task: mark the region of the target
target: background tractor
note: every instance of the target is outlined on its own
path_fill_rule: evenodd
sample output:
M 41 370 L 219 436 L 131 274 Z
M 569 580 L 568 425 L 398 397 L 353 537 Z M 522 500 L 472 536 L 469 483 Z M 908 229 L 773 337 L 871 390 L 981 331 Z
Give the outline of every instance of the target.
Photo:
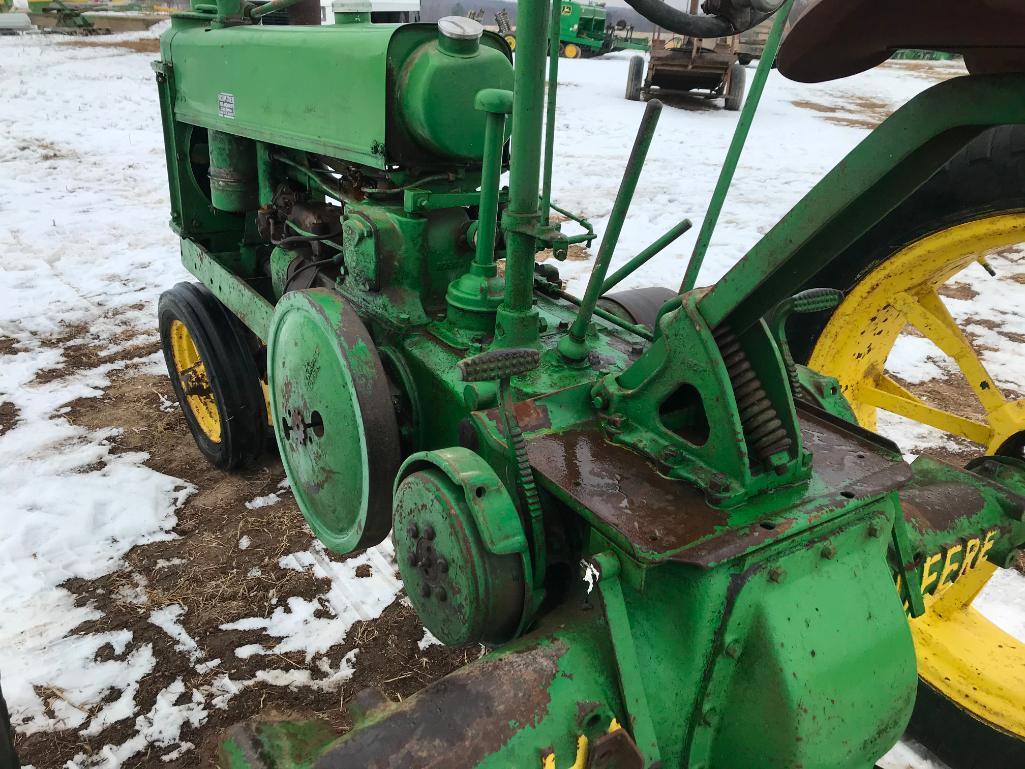
M 597 238 L 588 221 L 551 202 L 552 149 L 557 76 L 559 7 L 540 0 L 519 2 L 516 66 L 506 41 L 469 19 L 448 17 L 435 24 L 371 24 L 368 5 L 336 3 L 334 25 L 303 26 L 309 10 L 300 0 L 219 0 L 174 16 L 155 66 L 167 152 L 172 227 L 181 237 L 181 259 L 201 283 L 176 285 L 159 302 L 159 327 L 171 381 L 200 450 L 220 468 L 240 467 L 264 450 L 270 428 L 297 501 L 313 532 L 333 551 L 346 554 L 391 536 L 408 598 L 426 628 L 445 644 L 488 644 L 495 650 L 399 704 L 365 692 L 349 705 L 355 728 L 340 739 L 318 723 L 258 721 L 230 729 L 222 751 L 228 767 L 632 767 L 868 769 L 908 728 L 955 766 L 970 766 L 965 750 L 985 753 L 988 767 L 1021 767 L 1025 745 L 1022 645 L 974 612 L 970 600 L 1025 541 L 1025 404 L 1002 393 L 944 306 L 937 287 L 990 252 L 1024 242 L 1025 9 L 1002 2 L 786 2 L 779 12 L 681 288 L 612 291 L 691 226 L 682 219 L 611 275 L 608 270 L 659 118 L 661 102 L 647 102 L 584 295 L 567 294 L 553 265 L 534 262 L 542 249 L 564 259 L 570 245 Z M 971 75 L 930 88 L 884 122 L 712 287 L 695 288 L 698 271 L 790 12 L 790 26 L 778 59 L 783 75 L 816 82 L 864 71 L 903 47 L 963 52 Z M 910 323 L 958 362 L 987 416 L 971 420 L 928 405 L 886 374 L 887 351 Z M 775 0 L 709 0 L 709 16 L 684 13 L 655 0 L 630 0 L 638 12 L 675 34 L 701 40 L 730 37 L 771 17 Z M 880 408 L 962 435 L 980 448 L 965 468 L 922 457 L 908 464 L 896 445 L 872 431 Z M 578 223 L 580 234 L 564 234 L 551 212 Z M 263 25 L 261 18 L 284 10 L 293 24 Z
M 609 24 L 605 4 L 592 2 L 582 3 L 568 0 L 558 5 L 559 17 L 559 55 L 569 59 L 590 58 L 621 50 L 647 51 L 649 46 L 647 40 L 634 38 L 634 29 L 621 20 L 615 25 Z M 515 51 L 515 32 L 508 13 L 504 8 L 495 17 L 500 33 Z

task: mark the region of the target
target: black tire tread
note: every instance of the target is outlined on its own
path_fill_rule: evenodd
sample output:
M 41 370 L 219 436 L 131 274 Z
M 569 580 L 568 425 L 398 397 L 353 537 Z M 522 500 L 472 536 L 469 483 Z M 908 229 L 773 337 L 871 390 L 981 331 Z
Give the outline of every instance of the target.
M 900 249 L 924 237 L 960 223 L 993 214 L 1025 210 L 1025 125 L 993 127 L 971 142 L 918 190 L 838 258 L 797 290 L 820 287 L 829 287 L 848 292 L 876 267 Z M 788 339 L 797 362 L 807 361 L 819 336 L 830 319 L 828 312 L 794 318 Z
M 250 464 L 260 456 L 265 444 L 267 419 L 265 402 L 248 330 L 201 284 L 182 282 L 160 296 L 158 311 L 162 345 L 171 383 L 191 432 L 200 450 L 210 462 L 221 469 L 234 470 Z M 189 410 L 177 376 L 167 336 L 172 319 L 181 320 L 189 330 L 207 370 L 214 396 L 221 414 L 221 441 L 216 445 L 206 437 Z

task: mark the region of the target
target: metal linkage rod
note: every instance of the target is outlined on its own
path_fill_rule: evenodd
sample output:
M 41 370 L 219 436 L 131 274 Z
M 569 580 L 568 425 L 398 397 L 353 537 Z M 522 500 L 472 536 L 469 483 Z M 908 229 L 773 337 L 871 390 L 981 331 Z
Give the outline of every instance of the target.
M 758 65 L 755 76 L 738 121 L 737 127 L 721 171 L 680 289 L 681 294 L 693 290 L 732 182 L 755 115 L 759 105 L 769 73 L 776 58 L 782 39 L 783 30 L 794 0 L 786 0 L 778 12 Z
M 691 219 L 684 219 L 639 253 L 606 279 L 601 288 L 600 295 L 605 294 L 663 250 L 686 232 L 693 227 Z
M 647 104 L 624 172 L 624 176 L 586 289 L 581 301 L 581 306 L 566 336 L 559 341 L 558 349 L 564 358 L 577 361 L 585 359 L 588 352 L 584 341 L 587 328 L 603 287 L 613 254 L 617 245 L 658 121 L 663 104 L 657 100 L 651 100 Z
M 550 223 L 551 200 L 554 151 L 556 109 L 557 97 L 560 41 L 559 37 L 561 4 L 560 0 L 552 0 L 549 24 L 549 65 L 545 135 L 545 144 L 541 212 L 542 222 L 546 224 Z

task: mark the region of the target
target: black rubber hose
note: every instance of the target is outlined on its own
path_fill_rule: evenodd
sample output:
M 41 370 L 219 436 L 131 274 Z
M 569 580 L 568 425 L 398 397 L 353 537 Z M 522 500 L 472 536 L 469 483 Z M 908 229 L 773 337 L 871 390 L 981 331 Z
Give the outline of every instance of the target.
M 698 38 L 715 38 L 726 37 L 741 33 L 756 26 L 773 15 L 775 11 L 751 14 L 749 21 L 738 28 L 729 20 L 720 16 L 691 14 L 675 9 L 661 0 L 626 0 L 627 4 L 649 21 L 673 33 Z

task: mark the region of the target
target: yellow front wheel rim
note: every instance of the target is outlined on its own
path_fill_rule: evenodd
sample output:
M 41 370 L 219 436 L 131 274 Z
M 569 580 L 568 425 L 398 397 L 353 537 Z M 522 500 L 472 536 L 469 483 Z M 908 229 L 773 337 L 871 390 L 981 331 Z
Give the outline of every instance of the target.
M 1025 213 L 997 215 L 953 226 L 906 246 L 870 272 L 847 296 L 820 335 L 808 366 L 837 378 L 861 425 L 874 430 L 880 408 L 980 444 L 990 455 L 1025 427 L 1025 401 L 1008 399 L 992 379 L 970 341 L 944 305 L 938 290 L 955 276 L 990 253 L 1025 242 Z M 995 626 L 971 605 L 995 570 L 994 564 L 983 561 L 940 594 L 926 598 L 927 614 L 910 622 L 921 679 L 972 715 L 1025 740 L 1025 644 Z M 957 364 L 978 401 L 977 416 L 969 417 L 929 404 L 886 373 L 886 362 L 899 336 L 910 324 Z
M 504 38 L 507 43 L 511 51 L 516 51 L 516 37 L 512 35 L 508 35 Z
M 572 43 L 568 43 L 565 47 L 564 52 L 566 58 L 574 59 L 579 57 L 580 51 L 579 47 Z
M 182 390 L 185 394 L 186 404 L 205 436 L 213 443 L 219 443 L 221 439 L 221 423 L 220 416 L 210 383 L 206 367 L 199 354 L 193 338 L 185 324 L 178 320 L 173 320 L 170 326 L 170 346 L 175 368 Z

